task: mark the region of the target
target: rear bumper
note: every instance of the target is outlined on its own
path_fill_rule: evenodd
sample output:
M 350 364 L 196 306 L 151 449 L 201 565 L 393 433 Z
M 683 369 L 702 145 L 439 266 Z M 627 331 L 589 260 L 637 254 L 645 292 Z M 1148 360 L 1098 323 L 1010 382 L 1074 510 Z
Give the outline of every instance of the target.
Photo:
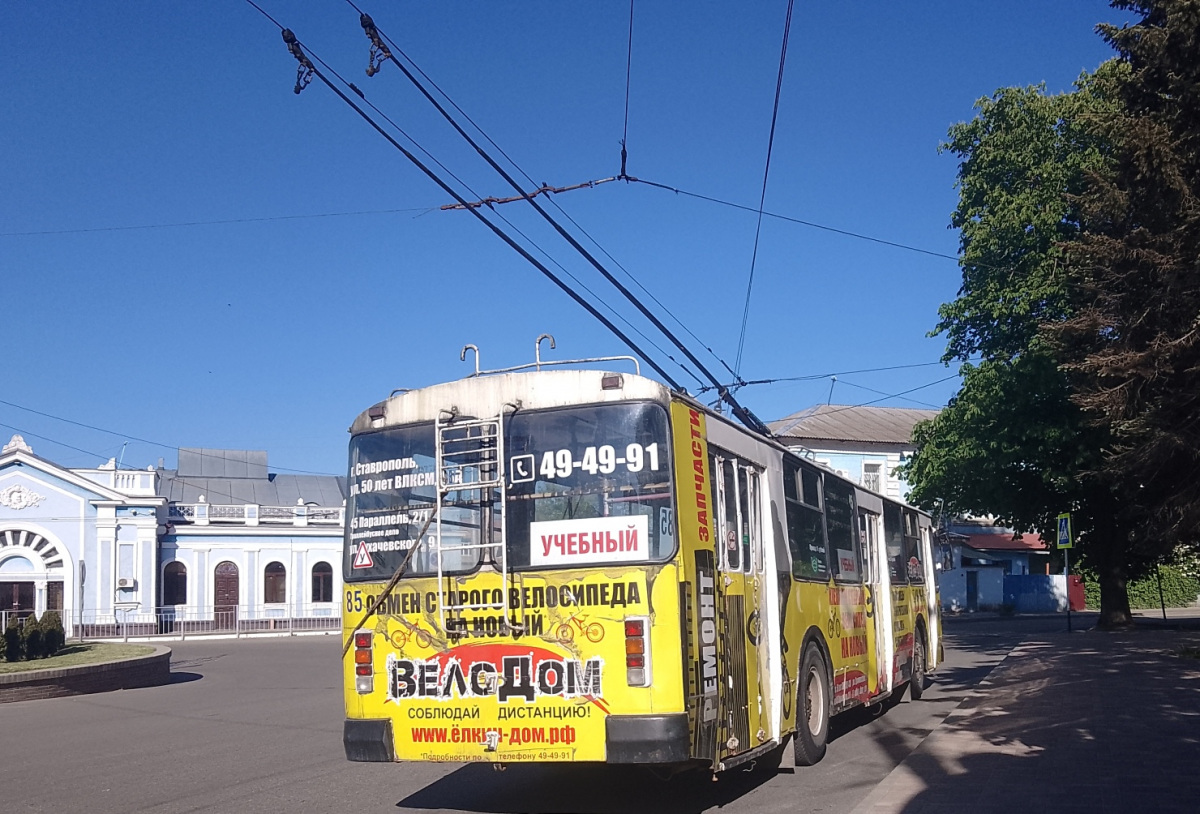
M 627 716 L 611 715 L 606 719 L 606 761 L 613 764 L 680 763 L 688 761 L 690 757 L 690 743 L 687 713 Z
M 357 762 L 395 762 L 395 756 L 391 721 L 387 719 L 345 719 L 343 741 L 347 760 Z
M 687 762 L 690 757 L 690 743 L 687 713 L 665 715 L 609 716 L 605 721 L 606 761 L 613 764 L 674 764 Z M 345 719 L 344 724 L 343 743 L 347 760 L 358 762 L 392 762 L 396 761 L 391 721 L 387 719 Z

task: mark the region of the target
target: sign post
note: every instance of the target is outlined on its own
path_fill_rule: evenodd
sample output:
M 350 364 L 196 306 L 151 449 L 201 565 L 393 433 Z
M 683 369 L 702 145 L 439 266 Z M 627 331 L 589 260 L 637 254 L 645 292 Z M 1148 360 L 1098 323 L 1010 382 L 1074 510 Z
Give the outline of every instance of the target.
M 1063 552 L 1064 562 L 1064 576 L 1066 584 L 1067 598 L 1067 629 L 1069 633 L 1072 629 L 1069 573 L 1069 551 L 1073 546 L 1073 538 L 1070 512 L 1057 515 L 1057 548 Z

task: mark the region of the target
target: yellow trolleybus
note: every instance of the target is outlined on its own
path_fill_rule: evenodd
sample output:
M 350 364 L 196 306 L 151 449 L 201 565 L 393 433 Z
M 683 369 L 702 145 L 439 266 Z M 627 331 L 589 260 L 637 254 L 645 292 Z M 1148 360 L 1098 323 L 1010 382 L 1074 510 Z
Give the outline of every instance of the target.
M 604 358 L 548 370 L 546 362 L 395 394 L 358 415 L 351 428 L 343 607 L 346 756 L 355 761 L 544 761 L 706 765 L 719 772 L 793 741 L 796 764 L 813 764 L 824 755 L 831 715 L 911 689 L 919 698 L 925 674 L 936 666 L 940 631 L 928 515 L 873 493 L 637 373 L 596 370 Z

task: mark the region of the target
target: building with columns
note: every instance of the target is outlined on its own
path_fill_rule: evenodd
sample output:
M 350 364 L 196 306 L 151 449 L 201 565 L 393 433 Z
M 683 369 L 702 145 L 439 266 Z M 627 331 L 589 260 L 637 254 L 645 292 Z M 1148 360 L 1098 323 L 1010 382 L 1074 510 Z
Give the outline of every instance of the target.
M 119 470 L 114 460 L 96 469 L 67 469 L 37 455 L 18 435 L 0 449 L 0 624 L 10 617 L 59 611 L 69 635 L 99 636 L 279 629 L 333 629 L 338 619 L 346 478 L 334 476 L 270 473 L 265 451 L 179 449 L 178 469 Z

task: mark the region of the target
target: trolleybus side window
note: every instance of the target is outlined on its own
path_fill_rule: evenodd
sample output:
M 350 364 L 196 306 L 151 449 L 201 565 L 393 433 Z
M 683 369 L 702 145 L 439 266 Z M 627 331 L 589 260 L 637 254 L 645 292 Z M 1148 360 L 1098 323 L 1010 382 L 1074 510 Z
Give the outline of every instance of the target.
M 741 571 L 742 559 L 739 538 L 739 510 L 737 472 L 736 460 L 725 455 L 710 447 L 709 459 L 717 511 L 713 515 L 714 538 L 717 542 L 717 550 L 719 565 L 722 571 Z
M 834 577 L 839 581 L 861 583 L 862 577 L 860 546 L 855 521 L 855 504 L 852 486 L 826 475 L 824 481 L 825 515 L 830 554 L 830 561 Z
M 718 549 L 721 569 L 725 571 L 753 573 L 762 566 L 758 561 L 758 546 L 753 544 L 760 537 L 760 521 L 756 505 L 759 474 L 757 470 L 737 458 L 710 447 L 710 469 L 712 473 L 717 510 L 713 515 L 713 531 L 719 544 Z
M 863 579 L 865 583 L 878 583 L 876 559 L 878 549 L 877 526 L 879 515 L 859 507 L 859 535 L 862 553 Z
M 924 583 L 924 568 L 921 550 L 921 532 L 917 513 L 906 509 L 904 513 L 904 543 L 907 573 L 909 581 L 915 583 Z
M 817 470 L 795 459 L 785 458 L 784 464 L 785 497 L 788 538 L 792 559 L 792 570 L 794 577 L 802 579 L 826 579 L 829 573 L 824 525 L 820 501 L 820 475 Z
M 675 549 L 671 496 L 671 444 L 665 409 L 653 403 L 624 403 L 532 412 L 517 412 L 507 420 L 505 437 L 508 474 L 505 539 L 510 567 L 556 567 L 668 559 Z
M 900 506 L 885 501 L 884 506 L 884 534 L 890 574 L 891 584 L 902 584 L 907 583 L 907 570 L 904 544 L 902 511 Z
M 760 539 L 762 534 L 761 515 L 759 500 L 760 471 L 748 465 L 742 465 L 740 472 L 741 489 L 739 498 L 742 521 L 741 535 L 743 562 L 743 570 L 749 573 L 760 572 L 762 568 Z

